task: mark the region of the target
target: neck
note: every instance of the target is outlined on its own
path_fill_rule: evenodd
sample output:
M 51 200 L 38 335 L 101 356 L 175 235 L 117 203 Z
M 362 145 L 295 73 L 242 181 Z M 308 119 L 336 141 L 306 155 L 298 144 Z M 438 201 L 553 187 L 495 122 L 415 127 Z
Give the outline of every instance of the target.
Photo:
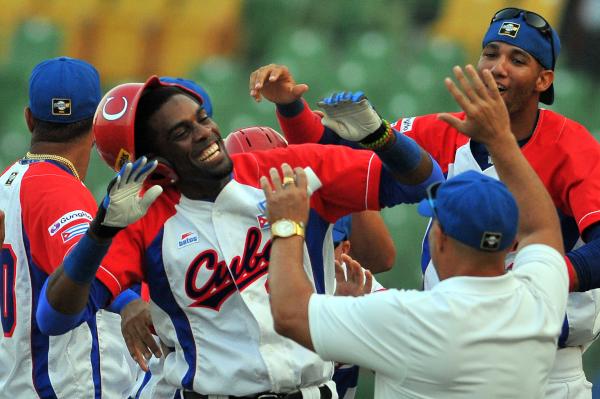
M 214 201 L 222 190 L 232 178 L 229 175 L 221 180 L 206 181 L 202 182 L 194 181 L 183 181 L 183 179 L 178 181 L 177 186 L 180 192 L 186 197 L 193 200 L 197 200 Z
M 522 140 L 528 138 L 533 132 L 537 123 L 539 110 L 537 102 L 529 104 L 530 105 L 510 114 L 511 125 L 511 129 L 517 140 Z
M 85 145 L 79 142 L 67 143 L 41 142 L 34 142 L 30 147 L 29 152 L 34 155 L 43 154 L 53 155 L 61 157 L 71 162 L 80 178 L 82 181 L 86 178 L 90 157 L 90 145 Z

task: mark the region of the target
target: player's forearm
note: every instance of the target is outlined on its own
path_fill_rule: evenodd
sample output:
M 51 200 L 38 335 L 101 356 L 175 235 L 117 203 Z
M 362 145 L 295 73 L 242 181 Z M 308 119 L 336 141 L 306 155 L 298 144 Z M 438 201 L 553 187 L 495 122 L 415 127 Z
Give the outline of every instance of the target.
M 500 179 L 505 183 L 515 198 L 519 209 L 519 245 L 523 246 L 533 243 L 542 243 L 557 249 L 560 253 L 564 253 L 563 245 L 559 222 L 556 210 L 549 194 L 537 175 L 524 157 L 518 146 L 514 135 L 506 134 L 499 137 L 487 146 Z
M 375 211 L 363 211 L 352 215 L 352 229 L 350 235 L 351 247 L 350 251 L 353 258 L 373 273 L 378 273 L 387 271 L 391 269 L 394 263 L 396 254 L 396 249 L 390 233 L 379 212 Z
M 320 116 L 312 112 L 305 100 L 300 99 L 290 104 L 277 104 L 277 118 L 283 133 L 290 144 L 315 143 L 320 143 L 325 129 L 321 122 Z
M 50 276 L 47 289 L 47 295 L 49 303 L 56 311 L 66 314 L 75 314 L 81 311 L 87 303 L 88 299 L 90 284 L 94 279 L 101 262 L 109 248 L 111 240 L 107 240 L 101 241 L 88 230 L 88 231 L 79 241 L 66 256 L 61 267 L 60 267 Z
M 271 308 L 276 332 L 291 339 L 312 350 L 313 348 L 308 322 L 308 305 L 313 289 L 302 266 L 304 239 L 300 236 L 293 236 L 286 238 L 277 238 L 273 240 L 270 254 L 269 277 L 270 298 Z

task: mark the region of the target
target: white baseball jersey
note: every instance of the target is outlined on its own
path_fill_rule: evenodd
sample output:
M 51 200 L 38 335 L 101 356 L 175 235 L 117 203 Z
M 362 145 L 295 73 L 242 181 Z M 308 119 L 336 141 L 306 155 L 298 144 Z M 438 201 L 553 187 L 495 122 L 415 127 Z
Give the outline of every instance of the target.
M 554 249 L 540 244 L 525 247 L 516 257 L 514 271 L 497 277 L 475 277 L 459 276 L 446 279 L 428 291 L 387 290 L 358 298 L 335 297 L 313 294 L 309 303 L 309 323 L 311 336 L 315 349 L 323 358 L 358 364 L 375 371 L 375 399 L 404 397 L 419 398 L 541 398 L 552 363 L 567 301 L 568 279 L 564 258 Z
M 20 161 L 8 168 L 0 178 L 0 208 L 6 212 L 6 235 L 2 250 L 2 269 L 0 275 L 0 312 L 3 333 L 0 337 L 0 397 L 9 398 L 124 398 L 133 384 L 133 376 L 123 372 L 127 354 L 121 334 L 119 316 L 100 313 L 67 334 L 49 337 L 40 333 L 35 317 L 40 290 L 47 278 L 61 263 L 64 256 L 85 232 L 96 210 L 96 204 L 89 190 L 62 165 L 49 161 Z
M 149 286 L 154 326 L 161 340 L 173 350 L 162 363 L 164 379 L 174 387 L 203 393 L 242 396 L 268 391 L 286 392 L 327 382 L 331 378 L 333 366 L 302 346 L 275 333 L 269 303 L 267 276 L 271 240 L 269 224 L 265 214 L 265 201 L 258 179 L 268 173 L 269 168 L 286 162 L 293 166 L 312 167 L 323 186 L 311 196 L 312 213 L 321 220 L 322 230 L 309 245 L 318 245 L 320 249 L 309 252 L 305 247 L 304 266 L 317 292 L 332 293 L 334 288 L 333 249 L 330 224 L 345 214 L 363 210 L 379 208 L 379 183 L 382 163 L 371 152 L 313 145 L 303 145 L 261 152 L 232 155 L 234 166 L 233 178 L 213 202 L 188 199 L 174 189 L 166 190 L 153 205 L 146 216 L 120 233 L 115 239 L 99 270 L 98 277 L 115 295 L 132 283 L 144 279 Z

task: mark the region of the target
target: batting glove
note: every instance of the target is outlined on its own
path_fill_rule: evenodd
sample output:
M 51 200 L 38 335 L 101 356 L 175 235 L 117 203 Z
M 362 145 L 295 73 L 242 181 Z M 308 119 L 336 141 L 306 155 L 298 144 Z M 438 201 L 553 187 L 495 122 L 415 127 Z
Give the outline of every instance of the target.
M 317 104 L 323 111 L 325 115 L 322 119 L 323 125 L 331 129 L 338 134 L 341 138 L 351 141 L 360 141 L 369 135 L 377 131 L 382 126 L 382 120 L 365 96 L 363 92 L 342 92 L 336 93 L 329 97 L 324 99 Z
M 162 188 L 157 185 L 152 186 L 140 197 L 140 192 L 146 179 L 154 170 L 158 164 L 156 160 L 148 163 L 146 157 L 142 157 L 134 163 L 129 162 L 123 166 L 119 172 L 108 185 L 107 194 L 103 200 L 94 219 L 90 225 L 90 230 L 100 238 L 112 238 L 122 229 L 144 216 L 151 205 L 162 192 Z

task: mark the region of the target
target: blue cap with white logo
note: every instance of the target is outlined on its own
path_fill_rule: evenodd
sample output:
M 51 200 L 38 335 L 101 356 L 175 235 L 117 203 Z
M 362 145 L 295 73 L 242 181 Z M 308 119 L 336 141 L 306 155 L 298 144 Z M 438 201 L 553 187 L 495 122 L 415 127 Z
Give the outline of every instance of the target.
M 516 8 L 507 8 L 497 12 L 492 21 L 482 41 L 482 47 L 487 46 L 491 42 L 497 41 L 506 43 L 521 48 L 533 57 L 546 69 L 554 70 L 556 62 L 561 49 L 560 40 L 556 32 L 543 17 L 538 14 L 529 11 Z M 552 84 L 547 90 L 541 93 L 540 97 L 540 101 L 546 104 L 552 104 L 554 99 L 554 88 Z
M 443 232 L 458 241 L 478 250 L 490 252 L 500 251 L 509 248 L 514 242 L 517 231 L 519 213 L 515 199 L 505 185 L 500 181 L 474 171 L 469 171 L 458 175 L 439 185 L 436 190 L 428 189 L 428 198 L 421 201 L 418 206 L 420 215 L 437 218 Z
M 33 68 L 29 81 L 29 106 L 34 117 L 44 121 L 58 123 L 71 123 L 93 117 L 101 98 L 100 78 L 96 69 L 90 63 L 80 60 L 64 56 L 43 61 Z

